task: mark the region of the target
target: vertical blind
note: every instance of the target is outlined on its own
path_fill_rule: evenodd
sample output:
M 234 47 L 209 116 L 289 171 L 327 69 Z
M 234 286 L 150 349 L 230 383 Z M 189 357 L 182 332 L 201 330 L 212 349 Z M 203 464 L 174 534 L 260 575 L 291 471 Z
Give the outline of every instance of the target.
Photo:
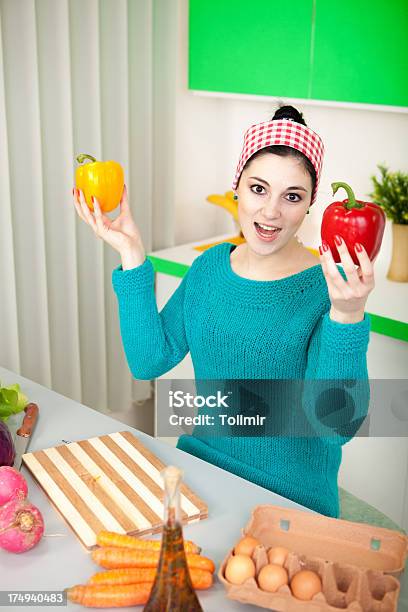
M 173 245 L 174 234 L 171 223 L 152 224 L 154 218 L 169 219 L 173 206 L 171 180 L 167 181 L 166 196 L 155 192 L 153 176 L 158 171 L 162 182 L 172 175 L 169 166 L 174 146 L 172 131 L 157 133 L 160 122 L 172 126 L 172 91 L 169 76 L 174 68 L 173 46 L 177 31 L 168 26 L 175 18 L 177 0 L 4 0 L 0 0 L 0 284 L 0 365 L 85 404 L 104 412 L 127 409 L 134 399 L 149 395 L 149 381 L 134 381 L 128 369 L 121 342 L 116 299 L 111 283 L 111 272 L 120 262 L 120 255 L 95 236 L 91 228 L 79 219 L 71 202 L 76 154 L 88 153 L 99 159 L 114 159 L 123 165 L 133 214 L 141 232 L 146 251 Z M 162 159 L 155 157 L 156 146 L 163 157 L 164 168 L 157 168 Z

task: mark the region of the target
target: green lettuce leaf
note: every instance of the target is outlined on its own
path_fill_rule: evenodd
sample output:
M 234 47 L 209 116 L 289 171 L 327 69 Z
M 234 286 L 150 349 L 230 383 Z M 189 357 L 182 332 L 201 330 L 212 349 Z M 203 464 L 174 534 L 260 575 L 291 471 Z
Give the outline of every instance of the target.
M 28 402 L 28 398 L 25 394 L 21 392 L 19 384 L 14 384 L 7 387 L 2 387 L 0 382 L 0 420 L 7 421 L 10 415 L 19 413 L 24 409 Z

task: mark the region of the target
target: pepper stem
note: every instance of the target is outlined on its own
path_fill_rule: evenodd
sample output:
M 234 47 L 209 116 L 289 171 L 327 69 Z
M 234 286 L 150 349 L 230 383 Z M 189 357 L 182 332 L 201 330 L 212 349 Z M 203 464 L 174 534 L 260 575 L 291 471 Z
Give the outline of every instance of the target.
M 363 208 L 364 204 L 357 201 L 355 197 L 354 193 L 352 189 L 347 183 L 341 182 L 335 182 L 331 184 L 333 192 L 333 196 L 339 188 L 344 188 L 347 193 L 348 198 L 348 202 L 343 202 L 343 206 L 349 210 L 356 208 Z
M 96 162 L 97 160 L 93 156 L 86 154 L 81 154 L 77 156 L 76 159 L 78 163 L 82 163 L 87 159 L 91 160 L 92 162 Z

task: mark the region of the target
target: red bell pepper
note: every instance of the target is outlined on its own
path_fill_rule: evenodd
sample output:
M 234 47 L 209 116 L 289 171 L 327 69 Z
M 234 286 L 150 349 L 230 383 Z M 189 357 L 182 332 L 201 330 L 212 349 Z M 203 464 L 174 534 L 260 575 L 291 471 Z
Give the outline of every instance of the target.
M 346 244 L 354 263 L 359 265 L 359 261 L 354 249 L 355 243 L 359 242 L 364 246 L 370 259 L 373 260 L 380 250 L 382 240 L 385 227 L 386 217 L 384 210 L 378 205 L 374 203 L 357 200 L 350 186 L 343 182 L 336 182 L 331 184 L 334 195 L 339 188 L 345 188 L 348 198 L 341 202 L 337 201 L 327 206 L 323 214 L 321 228 L 321 238 L 327 242 L 331 250 L 335 262 L 341 262 L 334 239 L 335 233 L 342 237 Z

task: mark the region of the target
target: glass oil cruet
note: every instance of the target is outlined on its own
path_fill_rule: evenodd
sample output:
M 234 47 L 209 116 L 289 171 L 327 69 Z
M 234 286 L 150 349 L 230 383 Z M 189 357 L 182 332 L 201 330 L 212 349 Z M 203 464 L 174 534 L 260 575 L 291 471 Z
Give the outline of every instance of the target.
M 182 478 L 182 471 L 174 466 L 168 466 L 160 472 L 164 482 L 165 495 L 164 500 L 164 519 L 160 557 L 156 575 L 148 601 L 142 612 L 203 612 L 190 578 L 185 552 L 181 521 L 180 502 L 180 486 Z

